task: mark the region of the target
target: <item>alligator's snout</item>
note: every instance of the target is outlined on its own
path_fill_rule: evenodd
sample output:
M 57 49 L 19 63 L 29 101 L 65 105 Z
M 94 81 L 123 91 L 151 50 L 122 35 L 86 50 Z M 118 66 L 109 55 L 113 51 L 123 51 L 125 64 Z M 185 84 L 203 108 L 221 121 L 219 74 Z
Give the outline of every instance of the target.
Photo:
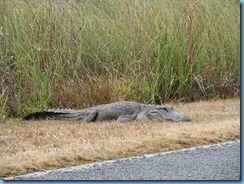
M 172 120 L 178 122 L 183 122 L 190 121 L 193 119 L 191 117 L 187 115 L 183 115 L 176 112 L 173 112 L 171 116 L 167 116 L 166 120 L 167 119 Z
M 154 119 L 157 114 L 157 117 L 158 115 L 157 120 L 159 120 L 163 121 L 164 119 L 168 120 L 172 120 L 177 122 L 184 121 L 191 121 L 192 119 L 191 117 L 187 115 L 183 115 L 174 110 L 174 108 L 170 106 L 158 106 L 157 108 L 150 111 L 148 112 L 152 115 L 150 116 L 154 116 Z
M 180 116 L 178 121 L 191 121 L 193 119 L 189 116 L 185 115 L 182 115 Z

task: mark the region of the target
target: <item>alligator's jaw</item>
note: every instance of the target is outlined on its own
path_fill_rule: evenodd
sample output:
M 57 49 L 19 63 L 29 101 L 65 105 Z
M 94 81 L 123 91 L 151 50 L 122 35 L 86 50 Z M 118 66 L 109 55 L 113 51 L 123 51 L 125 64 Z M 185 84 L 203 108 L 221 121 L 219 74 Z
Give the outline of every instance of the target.
M 173 114 L 169 115 L 170 114 L 165 114 L 163 115 L 165 119 L 172 120 L 177 122 L 182 121 L 190 121 L 193 119 L 191 117 L 186 115 L 182 115 L 176 112 L 170 112 Z
M 180 115 L 179 118 L 173 119 L 171 120 L 178 121 L 190 121 L 193 119 L 189 116 L 185 115 Z
M 181 121 L 190 121 L 193 119 L 189 116 L 180 114 L 181 113 L 176 112 L 173 108 L 174 107 L 168 106 L 160 106 L 162 107 L 157 107 L 157 109 L 154 109 L 148 112 L 148 115 L 149 119 L 150 119 L 158 121 L 170 120 L 178 122 Z

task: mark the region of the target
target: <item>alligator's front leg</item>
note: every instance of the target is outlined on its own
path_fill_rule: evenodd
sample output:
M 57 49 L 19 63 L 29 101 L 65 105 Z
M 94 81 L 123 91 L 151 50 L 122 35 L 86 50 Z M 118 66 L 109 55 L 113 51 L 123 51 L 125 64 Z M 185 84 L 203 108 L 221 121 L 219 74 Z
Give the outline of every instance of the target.
M 135 114 L 129 115 L 122 115 L 118 117 L 117 121 L 120 122 L 130 122 L 135 120 L 138 114 L 138 112 L 133 113 Z
M 90 123 L 88 122 L 94 122 L 96 119 L 99 113 L 98 110 L 93 110 L 95 111 L 92 111 L 89 115 L 85 117 L 83 121 L 86 122 Z

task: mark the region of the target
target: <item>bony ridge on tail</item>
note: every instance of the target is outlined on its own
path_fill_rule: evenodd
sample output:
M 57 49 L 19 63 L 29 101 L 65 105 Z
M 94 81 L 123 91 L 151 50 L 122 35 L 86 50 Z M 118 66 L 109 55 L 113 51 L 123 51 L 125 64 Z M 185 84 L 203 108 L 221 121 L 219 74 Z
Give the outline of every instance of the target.
M 183 115 L 175 111 L 173 107 L 169 106 L 153 105 L 144 104 L 135 102 L 127 101 L 121 101 L 119 102 L 115 102 L 113 103 L 100 105 L 80 110 L 65 109 L 57 110 L 56 109 L 40 111 L 41 112 L 35 112 L 28 115 L 23 118 L 25 120 L 35 119 L 38 120 L 48 119 L 65 120 L 80 120 L 85 122 L 106 121 L 112 120 L 116 120 L 120 122 L 130 122 L 136 120 L 148 120 L 160 122 L 166 120 L 170 120 L 178 122 L 181 121 L 190 121 L 193 119 L 187 115 Z

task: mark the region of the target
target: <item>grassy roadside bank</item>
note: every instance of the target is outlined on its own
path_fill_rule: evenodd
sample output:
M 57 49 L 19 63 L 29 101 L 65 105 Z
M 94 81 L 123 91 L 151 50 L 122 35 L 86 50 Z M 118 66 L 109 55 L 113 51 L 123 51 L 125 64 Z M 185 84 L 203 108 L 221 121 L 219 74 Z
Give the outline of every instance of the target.
M 141 102 L 160 103 L 169 102 L 173 100 L 186 101 L 193 101 L 201 99 L 234 97 L 239 95 L 240 75 L 240 2 L 227 0 L 203 1 L 154 0 L 150 1 L 132 0 L 123 0 L 119 1 L 109 0 L 69 1 L 35 0 L 0 0 L 0 116 L 17 117 L 39 109 L 63 107 L 79 108 L 121 100 L 131 100 Z
M 10 119 L 8 122 L 0 124 L 0 156 L 1 160 L 0 165 L 0 177 L 4 177 L 37 171 L 87 163 L 98 161 L 138 155 L 166 151 L 195 146 L 240 139 L 240 99 L 234 99 L 230 100 L 224 100 L 195 102 L 184 104 L 180 103 L 172 104 L 177 111 L 190 115 L 194 118 L 192 122 L 177 123 L 168 121 L 163 123 L 147 122 L 120 123 L 114 122 L 83 123 L 79 122 L 55 121 L 38 121 L 22 122 L 18 120 Z

